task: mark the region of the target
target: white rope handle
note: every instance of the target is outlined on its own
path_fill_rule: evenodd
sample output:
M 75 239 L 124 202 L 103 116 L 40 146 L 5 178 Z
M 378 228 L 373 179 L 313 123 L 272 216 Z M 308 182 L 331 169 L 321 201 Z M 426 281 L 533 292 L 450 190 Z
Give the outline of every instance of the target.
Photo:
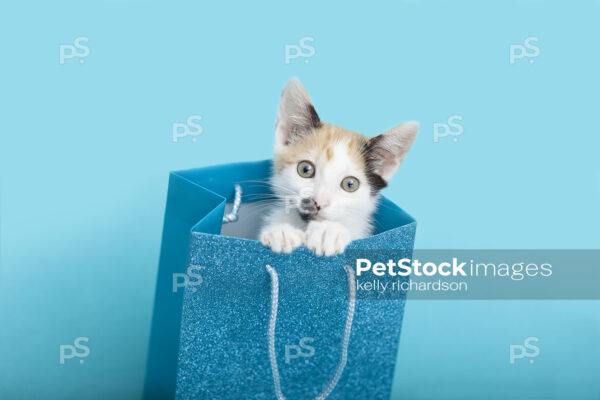
M 242 187 L 238 184 L 234 184 L 234 197 L 231 209 L 229 213 L 223 216 L 222 223 L 224 224 L 232 222 L 236 222 L 238 219 L 238 214 L 241 203 L 242 195 Z
M 355 283 L 354 270 L 348 265 L 343 265 L 347 275 L 348 289 L 348 303 L 346 320 L 344 329 L 344 333 L 341 345 L 341 354 L 340 359 L 333 376 L 321 393 L 315 397 L 315 400 L 322 400 L 326 399 L 336 386 L 344 370 L 347 360 L 348 347 L 351 330 L 355 309 Z M 276 358 L 275 345 L 275 333 L 278 305 L 279 285 L 278 274 L 268 263 L 265 267 L 270 275 L 271 281 L 271 310 L 268 331 L 268 349 L 274 385 L 275 393 L 278 400 L 286 400 L 282 392 L 279 372 Z

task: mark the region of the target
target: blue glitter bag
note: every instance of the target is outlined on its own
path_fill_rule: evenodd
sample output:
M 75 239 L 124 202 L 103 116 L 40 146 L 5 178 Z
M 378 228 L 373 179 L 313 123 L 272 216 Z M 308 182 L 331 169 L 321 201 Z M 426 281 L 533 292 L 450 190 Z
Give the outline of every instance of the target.
M 404 297 L 382 300 L 359 299 L 355 295 L 355 275 L 344 254 L 330 257 L 317 257 L 303 246 L 290 254 L 276 254 L 253 239 L 257 236 L 264 204 L 261 200 L 270 191 L 265 183 L 271 172 L 271 161 L 259 161 L 173 172 L 170 176 L 144 392 L 145 399 L 173 398 L 184 399 L 386 399 L 390 396 L 404 307 Z M 396 248 L 412 252 L 416 225 L 415 220 L 386 198 L 382 198 L 376 217 L 377 230 L 373 236 L 351 242 L 346 251 Z M 241 206 L 239 191 L 244 194 Z

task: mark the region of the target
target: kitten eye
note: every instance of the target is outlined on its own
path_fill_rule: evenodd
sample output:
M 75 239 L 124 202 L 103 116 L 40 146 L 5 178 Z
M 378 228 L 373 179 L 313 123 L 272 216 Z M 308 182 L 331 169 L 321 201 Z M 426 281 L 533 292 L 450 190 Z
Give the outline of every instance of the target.
M 360 183 L 358 179 L 352 176 L 348 176 L 342 180 L 341 185 L 342 189 L 343 189 L 348 192 L 353 192 L 357 190 L 360 185 Z
M 297 171 L 300 176 L 304 178 L 312 178 L 315 174 L 315 168 L 313 164 L 311 162 L 307 161 L 303 161 L 299 162 L 297 167 Z

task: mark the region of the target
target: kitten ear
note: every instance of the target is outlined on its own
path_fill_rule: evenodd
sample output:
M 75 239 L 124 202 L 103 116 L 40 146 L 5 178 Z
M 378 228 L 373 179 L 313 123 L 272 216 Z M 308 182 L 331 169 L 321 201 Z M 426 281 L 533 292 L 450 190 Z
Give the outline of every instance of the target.
M 308 94 L 298 79 L 292 78 L 287 83 L 283 91 L 280 99 L 277 118 L 275 128 L 275 145 L 276 149 L 289 144 L 296 138 L 301 136 L 309 132 L 313 129 L 321 126 L 321 122 L 312 104 Z
M 365 157 L 369 172 L 377 174 L 384 180 L 386 184 L 398 168 L 415 139 L 419 127 L 418 123 L 414 121 L 410 121 L 399 125 L 382 134 L 369 139 L 365 148 Z

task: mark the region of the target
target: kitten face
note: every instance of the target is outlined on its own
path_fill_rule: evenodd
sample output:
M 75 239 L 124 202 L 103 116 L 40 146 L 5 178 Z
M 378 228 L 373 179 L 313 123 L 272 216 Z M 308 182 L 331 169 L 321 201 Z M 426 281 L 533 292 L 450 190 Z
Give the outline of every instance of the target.
M 357 133 L 333 125 L 320 123 L 318 127 L 303 135 L 297 137 L 276 152 L 275 163 L 275 174 L 272 180 L 274 192 L 285 198 L 288 211 L 297 212 L 304 221 L 350 221 L 354 218 L 364 218 L 372 213 L 376 207 L 378 187 L 369 173 L 365 150 L 368 140 Z
M 304 222 L 317 221 L 334 221 L 348 225 L 365 226 L 361 235 L 369 235 L 364 229 L 370 229 L 370 219 L 377 205 L 379 191 L 384 187 L 399 165 L 414 139 L 418 128 L 417 123 L 405 123 L 381 135 L 369 139 L 358 133 L 321 121 L 307 93 L 299 81 L 293 79 L 288 82 L 281 97 L 276 125 L 275 156 L 275 170 L 272 179 L 273 190 L 281 198 L 285 198 L 286 212 L 297 212 Z

